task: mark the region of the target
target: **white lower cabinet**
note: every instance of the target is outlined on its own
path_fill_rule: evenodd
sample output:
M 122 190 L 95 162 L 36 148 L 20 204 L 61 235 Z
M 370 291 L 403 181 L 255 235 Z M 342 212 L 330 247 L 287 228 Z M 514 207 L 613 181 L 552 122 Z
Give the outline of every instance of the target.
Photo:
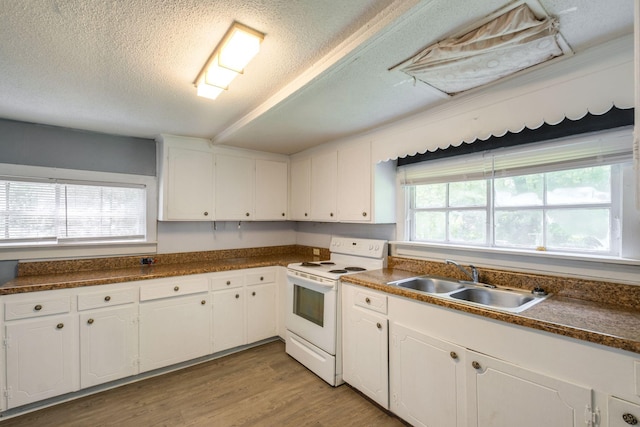
M 389 373 L 390 379 L 390 410 L 416 426 L 460 427 L 466 425 L 464 393 L 465 348 L 432 337 L 398 323 L 391 321 L 390 331 Z
M 244 288 L 231 289 L 212 292 L 213 316 L 213 351 L 217 352 L 240 346 L 246 344 L 245 325 L 245 295 Z
M 542 426 L 575 427 L 585 425 L 585 409 L 592 406 L 592 389 L 528 370 L 488 356 L 469 351 L 467 359 L 468 415 L 468 427 L 538 427 Z
M 636 425 L 640 425 L 640 404 L 635 404 L 615 397 L 609 396 L 608 401 L 608 423 L 609 427 L 626 427 Z
M 79 388 L 78 379 L 78 350 L 77 317 L 71 314 L 66 314 L 13 322 L 5 325 L 6 355 L 6 386 L 7 408 L 9 409 L 76 390 Z
M 169 298 L 140 303 L 140 372 L 144 372 L 203 356 L 212 353 L 211 338 L 211 310 L 209 304 L 209 296 L 206 292 L 199 294 Z
M 138 370 L 138 306 L 130 303 L 129 305 L 105 309 L 87 311 L 80 314 L 80 380 L 81 388 L 85 388 L 137 374 Z
M 343 303 L 343 380 L 348 383 L 386 409 L 389 409 L 388 364 L 388 322 L 386 316 L 379 311 L 386 312 L 386 304 L 379 310 L 377 305 L 365 306 L 379 299 L 375 293 L 361 292 L 343 293 L 344 297 Z M 361 301 L 366 301 L 361 305 Z

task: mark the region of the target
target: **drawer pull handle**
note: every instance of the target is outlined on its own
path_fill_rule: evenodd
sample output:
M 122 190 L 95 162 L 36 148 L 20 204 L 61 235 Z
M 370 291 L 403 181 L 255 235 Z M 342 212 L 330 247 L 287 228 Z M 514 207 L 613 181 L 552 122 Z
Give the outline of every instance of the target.
M 201 303 L 201 305 L 205 305 L 206 304 L 206 300 L 202 300 Z
M 88 324 L 90 325 L 94 323 L 94 319 L 93 318 L 89 318 L 87 321 Z
M 472 362 L 472 367 L 475 369 L 481 369 L 481 366 L 479 362 L 475 361 Z
M 630 425 L 636 425 L 638 424 L 638 420 L 633 414 L 629 413 L 626 413 L 622 415 L 622 417 L 625 422 L 626 423 Z
M 365 217 L 367 216 L 367 212 L 362 212 L 362 216 Z
M 227 286 L 231 284 L 231 281 L 229 280 L 225 282 L 227 283 L 226 284 Z
M 206 210 L 204 213 L 204 216 L 208 216 L 208 212 Z
M 105 296 L 104 300 L 107 302 L 109 302 L 111 299 L 111 297 L 109 296 Z
M 237 300 L 239 298 L 239 294 L 236 294 L 235 297 Z
M 248 212 L 244 214 L 246 215 L 244 216 L 249 217 L 250 215 L 250 213 Z
M 34 309 L 35 311 L 39 311 L 43 308 L 42 305 L 39 304 L 35 306 Z
M 58 323 L 56 327 L 58 329 L 62 329 L 64 326 L 64 324 L 62 323 Z
M 286 216 L 284 212 L 281 214 L 284 218 Z
M 450 357 L 455 360 L 456 359 L 458 359 L 458 356 L 456 352 L 452 351 L 450 353 Z
M 252 296 L 255 296 L 256 294 L 255 290 L 253 293 L 252 291 Z
M 366 297 L 365 300 L 366 303 L 369 304 L 371 303 L 371 301 L 369 297 Z
M 381 322 L 380 324 L 379 321 L 376 325 L 379 330 L 383 329 L 382 328 Z
M 260 281 L 263 281 L 264 279 L 264 278 L 262 275 L 260 278 Z
M 174 291 L 177 291 L 175 292 L 179 291 L 180 287 L 179 289 L 179 286 L 175 286 L 174 289 Z

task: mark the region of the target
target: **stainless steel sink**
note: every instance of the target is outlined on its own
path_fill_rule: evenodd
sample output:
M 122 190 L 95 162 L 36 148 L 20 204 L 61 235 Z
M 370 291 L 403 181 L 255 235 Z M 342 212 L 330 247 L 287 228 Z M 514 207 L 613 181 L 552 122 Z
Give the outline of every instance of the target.
M 464 288 L 464 285 L 459 282 L 435 277 L 417 277 L 413 278 L 400 281 L 388 283 L 401 287 L 415 290 L 428 293 L 442 294 L 447 293 Z
M 533 294 L 524 290 L 497 288 L 492 285 L 463 281 L 430 276 L 420 276 L 387 283 L 392 285 L 418 292 L 430 294 L 436 297 L 456 301 L 462 303 L 485 307 L 515 313 L 519 313 L 544 300 L 550 295 Z

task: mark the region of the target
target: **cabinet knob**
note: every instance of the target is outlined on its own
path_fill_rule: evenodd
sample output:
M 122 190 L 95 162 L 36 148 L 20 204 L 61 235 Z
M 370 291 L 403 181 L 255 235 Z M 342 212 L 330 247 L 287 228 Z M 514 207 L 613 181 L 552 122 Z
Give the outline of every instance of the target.
M 206 210 L 203 214 L 204 216 L 208 216 L 209 214 Z
M 263 281 L 264 279 L 264 278 L 262 275 L 260 278 L 260 281 Z
M 93 318 L 89 318 L 87 321 L 88 324 L 90 325 L 94 323 L 94 319 Z
M 105 296 L 104 301 L 108 302 L 112 299 L 111 298 L 110 296 Z
M 40 311 L 42 309 L 42 305 L 39 304 L 35 306 L 34 309 L 36 311 Z
M 362 216 L 365 217 L 367 216 L 367 212 L 362 212 Z
M 229 280 L 227 280 L 226 283 L 227 286 L 231 284 L 231 281 Z
M 309 214 L 305 212 L 304 216 L 307 217 L 308 215 Z
M 286 214 L 284 212 L 281 214 L 283 218 L 284 216 L 285 218 Z
M 252 296 L 255 296 L 256 294 L 255 290 L 253 293 L 252 291 Z
M 381 322 L 380 324 L 379 321 L 376 325 L 379 330 L 383 329 L 382 328 Z
M 369 304 L 371 303 L 371 301 L 369 297 L 366 297 L 365 300 L 366 303 Z
M 330 214 L 330 217 L 333 217 L 334 215 L 334 214 L 332 211 Z
M 235 297 L 237 300 L 239 298 L 239 294 L 236 294 Z
M 450 357 L 453 359 L 458 359 L 458 356 L 456 352 L 452 351 L 450 353 Z
M 64 324 L 62 323 L 58 323 L 56 326 L 57 329 L 62 329 L 64 326 Z
M 174 291 L 177 291 L 175 292 L 179 291 L 180 287 L 179 289 L 179 286 L 175 286 L 174 289 Z
M 248 213 L 247 211 L 245 214 L 246 217 L 249 217 L 250 215 L 249 211 Z
M 475 369 L 480 369 L 481 367 L 480 363 L 476 361 L 473 361 L 472 363 L 472 367 Z
M 201 303 L 201 305 L 205 305 L 206 304 L 206 300 L 202 300 Z
M 633 414 L 629 413 L 626 413 L 622 415 L 622 418 L 625 422 L 626 423 L 630 425 L 636 425 L 638 424 L 638 420 Z

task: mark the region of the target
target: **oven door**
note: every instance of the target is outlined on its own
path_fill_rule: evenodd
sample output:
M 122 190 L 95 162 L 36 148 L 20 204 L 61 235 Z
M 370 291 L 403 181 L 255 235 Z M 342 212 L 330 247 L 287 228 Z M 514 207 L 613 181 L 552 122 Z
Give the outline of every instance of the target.
M 337 281 L 318 278 L 308 275 L 304 277 L 297 276 L 294 272 L 288 272 L 287 277 L 287 300 L 286 323 L 287 330 L 292 332 L 330 354 L 335 356 L 336 352 L 337 285 Z

